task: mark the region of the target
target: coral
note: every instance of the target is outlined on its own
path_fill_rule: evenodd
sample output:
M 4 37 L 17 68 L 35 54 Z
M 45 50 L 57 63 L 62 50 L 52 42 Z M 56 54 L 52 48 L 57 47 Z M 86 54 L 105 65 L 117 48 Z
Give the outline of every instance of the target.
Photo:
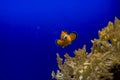
M 114 24 L 111 22 L 110 21 L 106 27 L 105 27 L 100 31 L 98 31 L 99 37 L 99 39 L 97 39 L 91 40 L 91 41 L 93 45 L 90 53 L 86 52 L 86 46 L 84 45 L 82 49 L 75 50 L 74 52 L 75 56 L 74 57 L 70 57 L 69 54 L 66 54 L 64 55 L 65 59 L 60 58 L 59 54 L 57 52 L 57 59 L 59 70 L 58 69 L 56 74 L 53 70 L 52 73 L 52 78 L 55 78 L 57 80 L 111 80 L 115 79 L 115 76 L 118 72 L 120 75 L 120 20 L 116 18 L 115 19 Z

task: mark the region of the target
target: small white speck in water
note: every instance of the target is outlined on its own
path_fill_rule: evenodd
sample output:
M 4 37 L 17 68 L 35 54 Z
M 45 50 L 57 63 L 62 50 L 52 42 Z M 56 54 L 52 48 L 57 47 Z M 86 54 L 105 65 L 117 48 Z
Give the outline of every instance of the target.
M 79 78 L 79 80 L 82 80 L 83 78 L 82 74 Z

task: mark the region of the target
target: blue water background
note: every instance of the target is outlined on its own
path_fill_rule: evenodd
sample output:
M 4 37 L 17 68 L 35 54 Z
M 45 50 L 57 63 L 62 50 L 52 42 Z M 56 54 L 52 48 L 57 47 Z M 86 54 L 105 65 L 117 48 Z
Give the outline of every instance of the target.
M 107 26 L 108 21 L 114 21 L 115 16 L 119 18 L 120 20 L 120 1 L 118 0 L 42 0 L 0 0 L 0 80 L 51 80 L 51 74 L 52 70 L 56 70 L 58 69 L 56 59 L 56 53 L 59 53 L 62 58 L 65 53 L 69 53 L 70 56 L 74 56 L 73 51 L 79 48 L 82 48 L 84 44 L 86 44 L 87 50 L 89 53 L 92 46 L 92 45 L 90 41 L 91 40 L 95 38 L 98 38 L 98 30 L 100 30 L 104 27 Z M 59 46 L 55 45 L 55 40 L 60 38 L 60 34 L 62 30 L 67 30 L 70 34 L 70 32 L 75 31 L 78 35 L 77 39 L 69 46 L 64 48 L 64 49 Z

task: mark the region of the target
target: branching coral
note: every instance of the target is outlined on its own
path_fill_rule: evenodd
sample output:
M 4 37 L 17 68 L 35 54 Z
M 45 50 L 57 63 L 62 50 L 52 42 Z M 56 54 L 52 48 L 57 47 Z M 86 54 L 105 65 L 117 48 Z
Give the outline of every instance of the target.
M 111 22 L 109 22 L 107 26 L 100 31 L 98 31 L 99 37 L 99 39 L 95 39 L 90 41 L 94 44 L 93 45 L 91 49 L 91 52 L 88 54 L 86 51 L 86 46 L 84 45 L 82 49 L 79 49 L 74 51 L 75 57 L 71 57 L 67 54 L 64 55 L 65 59 L 64 62 L 62 58 L 61 59 L 58 53 L 57 54 L 57 58 L 58 66 L 60 70 L 58 70 L 56 74 L 54 73 L 56 72 L 52 71 L 52 77 L 56 79 L 57 80 L 112 80 L 114 79 L 113 74 L 114 76 L 114 72 L 112 70 L 116 65 L 120 65 L 120 20 L 116 18 L 115 19 L 114 24 Z M 120 72 L 120 69 L 119 70 Z

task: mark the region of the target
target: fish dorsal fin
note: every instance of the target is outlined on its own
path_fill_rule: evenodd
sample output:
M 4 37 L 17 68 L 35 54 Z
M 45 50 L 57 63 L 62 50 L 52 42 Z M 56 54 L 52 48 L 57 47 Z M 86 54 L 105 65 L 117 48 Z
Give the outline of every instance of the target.
M 70 36 L 72 40 L 75 40 L 77 37 L 77 33 L 76 32 L 72 32 L 71 34 L 70 32 Z
M 64 30 L 62 31 L 65 32 L 67 35 L 68 33 L 68 31 Z
M 61 39 L 63 39 L 65 35 L 68 35 L 68 32 L 66 31 L 62 31 L 61 34 Z

